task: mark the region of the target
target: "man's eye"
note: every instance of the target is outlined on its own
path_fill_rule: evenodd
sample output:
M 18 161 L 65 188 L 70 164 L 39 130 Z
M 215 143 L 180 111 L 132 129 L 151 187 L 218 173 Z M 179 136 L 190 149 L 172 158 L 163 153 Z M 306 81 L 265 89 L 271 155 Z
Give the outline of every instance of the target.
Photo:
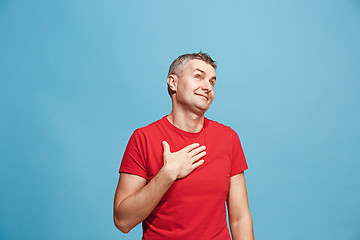
M 200 79 L 200 75 L 195 75 L 195 78 Z
M 215 86 L 215 81 L 210 81 L 210 84 L 213 86 Z

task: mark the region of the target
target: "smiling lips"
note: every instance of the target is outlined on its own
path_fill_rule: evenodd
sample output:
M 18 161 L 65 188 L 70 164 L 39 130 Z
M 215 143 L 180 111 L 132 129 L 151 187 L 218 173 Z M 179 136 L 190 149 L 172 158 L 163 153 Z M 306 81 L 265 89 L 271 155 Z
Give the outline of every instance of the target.
M 204 97 L 207 101 L 208 99 L 209 98 L 205 95 L 196 93 L 194 94 L 202 97 Z

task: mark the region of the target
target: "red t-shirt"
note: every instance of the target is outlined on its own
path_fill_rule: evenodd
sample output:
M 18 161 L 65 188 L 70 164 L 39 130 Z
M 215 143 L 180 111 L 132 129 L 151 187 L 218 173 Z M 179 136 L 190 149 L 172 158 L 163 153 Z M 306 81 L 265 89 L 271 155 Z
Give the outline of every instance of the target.
M 240 173 L 247 169 L 247 165 L 238 135 L 231 128 L 214 121 L 205 118 L 202 130 L 197 133 L 189 133 L 177 128 L 169 122 L 166 116 L 161 119 L 145 127 L 136 130 L 131 137 L 125 151 L 119 171 L 140 176 L 150 181 L 158 172 L 163 165 L 163 152 L 162 141 L 168 141 L 171 153 L 177 151 L 192 143 L 199 143 L 206 146 L 206 154 L 204 163 L 185 178 L 176 180 L 149 216 L 143 222 L 143 239 L 148 240 L 165 239 L 178 240 L 208 240 L 212 239 L 220 240 L 231 239 L 227 225 L 225 204 L 229 186 L 230 177 Z

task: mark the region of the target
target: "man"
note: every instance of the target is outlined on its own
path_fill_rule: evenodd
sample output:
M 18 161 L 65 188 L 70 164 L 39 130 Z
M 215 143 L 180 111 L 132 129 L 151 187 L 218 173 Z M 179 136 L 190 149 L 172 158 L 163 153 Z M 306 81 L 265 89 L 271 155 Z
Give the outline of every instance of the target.
M 135 130 L 128 143 L 120 168 L 120 175 L 114 201 L 114 222 L 117 228 L 124 233 L 128 232 L 139 223 L 143 222 L 143 239 L 195 240 L 226 239 L 231 239 L 226 220 L 226 201 L 228 208 L 230 232 L 234 240 L 247 240 L 254 239 L 252 225 L 252 220 L 249 209 L 244 175 L 247 165 L 238 136 L 231 128 L 203 117 L 214 99 L 214 88 L 216 80 L 216 64 L 207 54 L 201 53 L 185 54 L 179 57 L 171 64 L 167 78 L 168 90 L 172 100 L 172 110 L 170 114 L 155 122 L 145 127 Z

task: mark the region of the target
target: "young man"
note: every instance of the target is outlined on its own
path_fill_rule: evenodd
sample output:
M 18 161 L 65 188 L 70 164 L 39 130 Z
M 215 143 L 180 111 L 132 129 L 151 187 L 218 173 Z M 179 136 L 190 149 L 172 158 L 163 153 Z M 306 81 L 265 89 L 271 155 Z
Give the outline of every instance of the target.
M 233 240 L 254 240 L 252 224 L 252 220 L 249 209 L 244 175 L 247 165 L 238 135 L 229 127 L 203 117 L 214 99 L 214 88 L 216 80 L 215 63 L 207 54 L 201 53 L 185 54 L 179 57 L 171 64 L 167 80 L 169 93 L 172 100 L 172 110 L 170 114 L 147 126 L 136 130 L 131 137 L 124 154 L 120 169 L 120 175 L 114 202 L 114 221 L 117 228 L 125 234 L 142 221 L 143 227 L 143 239 L 148 240 L 158 239 L 183 240 L 190 240 L 231 239 L 226 220 L 226 202 L 228 207 L 230 231 Z

